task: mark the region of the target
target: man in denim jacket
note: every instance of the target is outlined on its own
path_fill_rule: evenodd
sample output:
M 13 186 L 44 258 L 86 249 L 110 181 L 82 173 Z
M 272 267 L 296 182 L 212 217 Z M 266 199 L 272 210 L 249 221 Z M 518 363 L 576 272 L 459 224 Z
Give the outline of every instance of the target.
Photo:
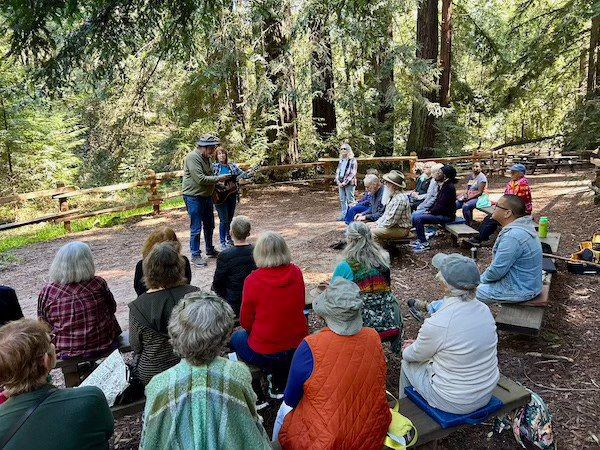
M 481 283 L 477 290 L 477 299 L 486 303 L 500 302 L 513 303 L 528 301 L 540 294 L 542 287 L 542 255 L 541 244 L 534 226 L 531 216 L 526 214 L 526 206 L 522 199 L 515 195 L 505 195 L 497 202 L 492 218 L 502 225 L 502 229 L 493 248 L 493 259 L 491 264 L 481 276 Z

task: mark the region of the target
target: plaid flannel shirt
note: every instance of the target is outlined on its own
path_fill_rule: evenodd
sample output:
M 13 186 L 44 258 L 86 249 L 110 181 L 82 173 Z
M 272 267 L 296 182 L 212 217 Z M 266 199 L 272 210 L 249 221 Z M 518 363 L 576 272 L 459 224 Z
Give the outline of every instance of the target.
M 532 212 L 532 196 L 531 189 L 526 178 L 522 177 L 517 181 L 512 180 L 508 182 L 504 194 L 507 195 L 516 195 L 520 197 L 525 203 L 526 207 L 526 213 L 530 215 Z
M 376 221 L 376 228 L 405 228 L 410 229 L 412 226 L 412 219 L 410 203 L 407 195 L 401 192 L 397 192 L 389 201 L 382 216 Z
M 65 284 L 51 283 L 44 286 L 38 298 L 38 317 L 48 323 L 56 337 L 55 344 L 58 357 L 62 359 L 79 356 L 91 356 L 110 349 L 114 340 L 121 334 L 121 329 L 115 317 L 116 307 L 115 299 L 109 289 L 105 280 L 99 277 L 95 277 L 90 280 L 78 283 Z

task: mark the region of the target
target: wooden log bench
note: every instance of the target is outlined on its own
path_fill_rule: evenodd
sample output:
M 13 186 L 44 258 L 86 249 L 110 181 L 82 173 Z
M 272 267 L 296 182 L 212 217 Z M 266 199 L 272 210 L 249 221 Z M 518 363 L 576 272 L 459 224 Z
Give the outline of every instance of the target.
M 445 230 L 449 232 L 452 236 L 454 241 L 458 244 L 471 238 L 479 235 L 478 231 L 469 226 L 464 223 L 449 223 L 444 226 Z
M 436 449 L 438 444 L 439 440 L 451 434 L 460 429 L 470 425 L 465 425 L 444 429 L 420 408 L 407 398 L 404 398 L 399 401 L 399 412 L 411 420 L 418 432 L 418 440 L 415 448 L 428 449 Z M 530 399 L 530 392 L 524 387 L 511 380 L 503 375 L 501 375 L 497 386 L 492 394 L 504 403 L 504 407 L 492 415 L 495 416 L 500 416 L 529 403 Z
M 108 357 L 117 347 L 121 353 L 127 353 L 132 351 L 129 341 L 129 336 L 128 332 L 124 332 L 117 338 L 117 342 L 114 348 L 108 351 L 92 357 L 77 357 L 64 360 L 58 360 L 55 368 L 61 370 L 64 377 L 66 387 L 76 387 L 87 377 L 96 366 L 96 361 Z
M 496 324 L 498 329 L 503 331 L 534 336 L 539 335 L 542 325 L 545 308 L 548 304 L 550 300 L 550 285 L 552 278 L 552 274 L 546 274 L 544 278 L 544 285 L 540 294 L 532 300 L 516 304 L 502 304 L 499 311 L 496 316 Z M 551 248 L 553 253 L 557 253 L 560 240 L 560 233 L 550 232 L 547 238 L 540 239 L 542 243 L 547 243 Z

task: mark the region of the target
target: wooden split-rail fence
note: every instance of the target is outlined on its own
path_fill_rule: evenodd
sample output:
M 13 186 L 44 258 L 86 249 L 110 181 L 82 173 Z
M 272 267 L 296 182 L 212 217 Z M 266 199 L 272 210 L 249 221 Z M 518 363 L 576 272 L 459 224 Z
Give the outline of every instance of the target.
M 47 198 L 57 201 L 57 212 L 22 221 L 0 224 L 0 232 L 43 222 L 62 222 L 67 231 L 71 231 L 71 222 L 75 220 L 151 206 L 155 216 L 161 213 L 161 205 L 165 200 L 182 196 L 181 191 L 159 193 L 159 186 L 168 181 L 179 179 L 183 176 L 183 170 L 157 173 L 149 171 L 148 176 L 143 180 L 82 189 L 77 187 L 60 184 L 54 189 L 43 190 L 0 197 L 0 206 L 12 204 L 17 208 L 26 201 Z M 318 176 L 307 179 L 278 182 L 258 183 L 253 182 L 242 185 L 242 191 L 273 185 L 315 182 L 332 182 L 338 158 L 322 158 L 315 162 L 258 167 L 254 172 L 266 175 L 305 169 L 316 169 Z M 148 188 L 148 196 L 145 202 L 87 211 L 80 208 L 70 209 L 69 200 L 78 197 L 89 195 L 109 194 L 135 188 Z M 414 166 L 419 160 L 414 153 L 409 156 L 357 158 L 359 166 L 359 173 L 363 173 L 369 167 L 380 165 L 395 165 L 410 176 L 413 172 Z M 476 161 L 485 161 L 488 167 L 503 167 L 503 161 L 494 161 L 492 155 L 488 153 L 476 153 L 466 156 L 427 159 L 426 160 L 466 166 Z M 240 168 L 245 169 L 248 167 L 242 164 Z

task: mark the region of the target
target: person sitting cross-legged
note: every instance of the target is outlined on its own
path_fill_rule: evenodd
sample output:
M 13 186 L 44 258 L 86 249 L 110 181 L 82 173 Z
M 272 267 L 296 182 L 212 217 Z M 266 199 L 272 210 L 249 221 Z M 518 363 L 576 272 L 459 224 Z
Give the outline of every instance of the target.
M 197 291 L 197 287 L 189 285 L 184 275 L 184 269 L 185 263 L 177 245 L 171 242 L 164 242 L 154 246 L 151 252 L 144 259 L 143 268 L 145 275 L 145 284 L 149 289 L 129 304 L 129 333 L 131 346 L 135 354 L 133 370 L 133 377 L 145 385 L 156 375 L 178 363 L 180 358 L 174 354 L 167 333 L 167 326 L 173 309 L 186 294 Z
M 391 290 L 390 261 L 388 253 L 373 239 L 370 229 L 364 223 L 354 222 L 347 227 L 346 234 L 347 244 L 345 248 L 343 260 L 336 268 L 331 279 L 340 277 L 356 283 L 359 287 L 363 304 L 362 317 L 366 327 L 370 327 L 380 332 L 396 329 L 402 330 L 402 323 L 398 300 Z
M 58 251 L 49 270 L 49 282 L 42 289 L 38 298 L 38 318 L 52 326 L 58 359 L 65 359 L 81 356 L 90 357 L 101 354 L 116 346 L 116 339 L 122 332 L 115 316 L 116 302 L 105 280 L 95 275 L 95 267 L 91 250 L 87 244 L 75 241 L 63 245 Z
M 416 232 L 418 240 L 411 244 L 415 253 L 419 253 L 430 249 L 425 233 L 425 224 L 445 224 L 453 222 L 456 218 L 456 192 L 455 185 L 457 181 L 456 176 L 456 170 L 451 165 L 444 165 L 435 173 L 435 180 L 439 185 L 439 191 L 435 201 L 431 207 L 424 213 L 420 214 L 413 214 L 412 219 Z
M 467 225 L 471 225 L 473 220 L 473 211 L 476 207 L 477 201 L 484 192 L 487 185 L 487 177 L 481 170 L 481 165 L 479 162 L 475 162 L 472 167 L 473 173 L 468 179 L 467 190 L 465 194 L 458 197 L 456 204 L 456 209 L 462 209 L 463 217 Z
M 439 270 L 436 279 L 440 282 L 445 294 L 444 298 L 436 304 L 433 313 L 424 322 L 415 341 L 405 341 L 402 357 L 400 380 L 400 396 L 405 397 L 405 387 L 411 386 L 433 407 L 452 414 L 467 414 L 477 410 L 488 404 L 499 379 L 497 352 L 497 337 L 495 321 L 489 308 L 475 298 L 475 290 L 479 283 L 480 273 L 473 259 L 457 254 L 436 254 L 432 261 L 433 266 Z
M 0 407 L 0 441 L 7 438 L 8 442 L 0 443 L 2 450 L 23 450 L 34 449 L 55 450 L 108 450 L 109 441 L 114 431 L 114 419 L 104 394 L 99 388 L 92 386 L 79 387 L 74 389 L 59 389 L 50 383 L 50 371 L 56 366 L 56 355 L 49 326 L 45 323 L 32 319 L 21 319 L 10 323 L 0 328 L 0 384 L 4 385 L 5 394 L 8 398 Z M 20 426 L 15 426 L 31 413 Z
M 384 189 L 382 202 L 385 206 L 385 210 L 382 216 L 375 222 L 369 223 L 374 239 L 381 244 L 391 241 L 408 237 L 411 226 L 411 211 L 408 197 L 403 191 L 406 185 L 404 175 L 400 172 L 393 170 L 383 176 L 384 184 Z
M 240 360 L 259 367 L 266 372 L 269 383 L 269 395 L 273 398 L 282 398 L 292 356 L 301 341 L 308 333 L 308 324 L 304 315 L 305 301 L 305 286 L 301 270 L 291 262 L 291 257 L 288 246 L 281 235 L 268 231 L 259 236 L 253 251 L 254 260 L 258 268 L 247 277 L 244 283 L 240 316 L 240 323 L 243 329 L 237 331 L 233 334 L 230 344 Z
M 532 211 L 532 193 L 527 178 L 525 177 L 526 171 L 526 167 L 522 164 L 514 164 L 510 169 L 511 179 L 507 184 L 503 195 L 516 195 L 521 198 L 522 198 L 526 206 L 526 214 L 531 215 Z M 489 215 L 482 223 L 479 229 L 479 235 L 469 240 L 469 243 L 476 246 L 489 240 L 489 239 L 498 228 L 501 225 Z
M 477 290 L 477 298 L 485 303 L 502 302 L 522 302 L 531 300 L 542 292 L 542 263 L 543 259 L 540 241 L 531 216 L 527 214 L 527 208 L 523 199 L 515 195 L 503 195 L 496 204 L 491 218 L 503 226 L 494 245 L 492 263 L 481 276 L 481 283 Z
M 226 302 L 212 293 L 193 292 L 186 295 L 173 309 L 168 327 L 168 334 L 175 353 L 182 358 L 178 364 L 155 376 L 146 387 L 146 399 L 140 449 L 147 450 L 174 448 L 185 450 L 205 449 L 271 449 L 270 442 L 255 407 L 256 395 L 253 390 L 251 373 L 245 365 L 219 356 L 224 348 L 233 328 L 234 322 L 233 312 Z
M 361 316 L 362 301 L 357 285 L 342 278 L 335 278 L 324 292 L 314 300 L 313 307 L 316 314 L 325 320 L 327 327 L 305 338 L 295 352 L 283 401 L 275 426 L 273 439 L 279 442 L 283 448 L 305 449 L 310 448 L 344 448 L 381 449 L 391 420 L 391 416 L 386 397 L 386 361 L 379 337 L 373 329 L 364 326 Z
M 354 221 L 372 222 L 378 220 L 385 210 L 385 205 L 383 205 L 382 200 L 384 189 L 378 176 L 374 174 L 367 174 L 364 179 L 364 183 L 367 193 L 364 198 L 348 210 L 345 219 L 345 223 L 349 224 Z
M 230 228 L 230 234 L 233 240 L 233 246 L 228 248 L 218 255 L 216 268 L 213 279 L 212 290 L 227 301 L 232 308 L 237 318 L 239 317 L 242 299 L 242 292 L 245 280 L 257 267 L 254 260 L 253 253 L 254 247 L 246 241 L 251 232 L 251 224 L 247 217 L 239 215 L 233 218 Z

